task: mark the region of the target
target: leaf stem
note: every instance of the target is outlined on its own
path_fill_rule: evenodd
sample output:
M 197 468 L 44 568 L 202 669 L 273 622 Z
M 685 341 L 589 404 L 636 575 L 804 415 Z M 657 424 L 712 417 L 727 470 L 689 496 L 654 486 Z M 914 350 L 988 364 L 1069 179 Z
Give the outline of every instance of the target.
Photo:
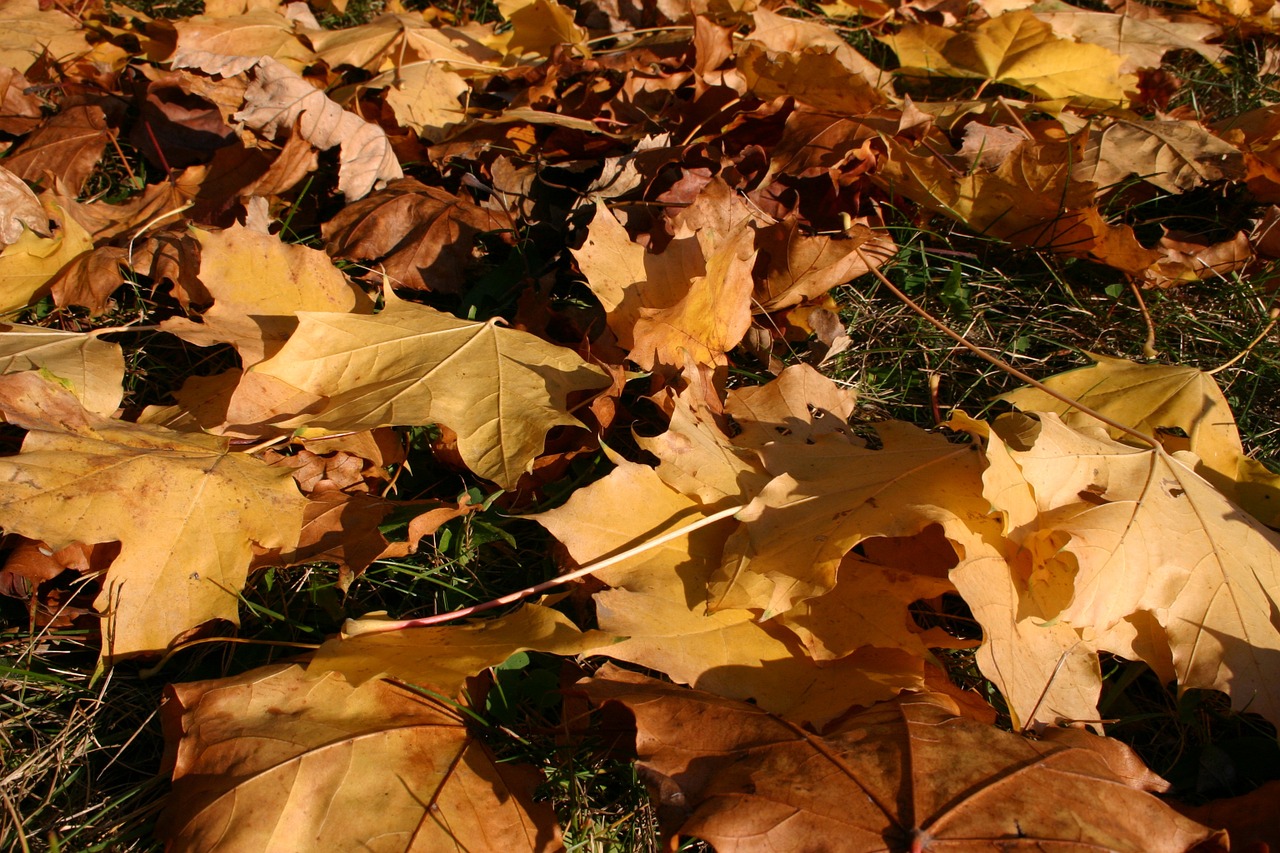
M 732 516 L 748 506 L 743 504 L 726 508 L 710 515 L 674 529 L 613 556 L 589 564 L 573 571 L 532 586 L 483 603 L 446 613 L 406 620 L 390 620 L 367 627 L 358 626 L 359 620 L 347 620 L 342 629 L 342 635 L 344 639 L 365 634 L 390 632 L 407 628 L 433 626 L 514 603 L 560 585 L 586 576 L 629 559 L 639 554 Z
M 1273 307 L 1270 311 L 1270 317 L 1269 321 L 1260 333 L 1243 349 L 1230 359 L 1212 370 L 1205 371 L 1206 375 L 1212 376 L 1232 366 L 1247 357 L 1257 345 L 1263 341 L 1280 320 L 1280 307 Z

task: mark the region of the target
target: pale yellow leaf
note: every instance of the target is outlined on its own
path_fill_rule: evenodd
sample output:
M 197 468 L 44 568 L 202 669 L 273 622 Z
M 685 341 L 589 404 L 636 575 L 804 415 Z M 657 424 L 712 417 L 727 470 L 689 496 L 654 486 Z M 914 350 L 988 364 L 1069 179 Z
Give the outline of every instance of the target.
M 471 89 L 460 75 L 433 62 L 425 62 L 406 66 L 375 79 L 368 84 L 372 88 L 380 82 L 388 82 L 385 99 L 394 112 L 399 125 L 411 129 L 427 142 L 437 142 L 444 138 L 449 127 L 467 119 L 465 99 Z
M 237 224 L 217 233 L 194 228 L 190 232 L 200 244 L 199 280 L 215 301 L 200 316 L 200 323 L 179 316 L 163 321 L 160 327 L 202 347 L 227 342 L 235 346 L 246 368 L 276 353 L 297 326 L 297 311 L 322 311 L 370 313 L 373 305 L 364 292 L 350 283 L 324 252 L 299 245 L 284 244 L 278 236 L 257 232 Z
M 226 77 L 242 72 L 264 60 L 278 62 L 297 73 L 313 60 L 313 54 L 300 40 L 293 21 L 278 12 L 262 9 L 256 9 L 233 17 L 214 17 L 200 15 L 179 21 L 174 25 L 177 33 L 177 47 L 172 59 L 175 67 L 197 66 L 209 71 L 216 70 L 208 66 L 217 63 L 219 56 L 225 64 L 221 70 Z
M 77 256 L 93 248 L 93 241 L 83 227 L 53 202 L 46 199 L 45 207 L 48 217 L 59 224 L 51 236 L 41 236 L 34 231 L 26 230 L 12 243 L 0 251 L 0 314 L 12 313 L 24 307 L 38 296 L 43 295 L 45 287 L 64 266 Z
M 1067 549 L 1079 565 L 1075 576 L 1058 582 L 1072 584 L 1073 596 L 1057 617 L 1078 629 L 1093 629 L 1099 647 L 1105 647 L 1107 630 L 1139 612 L 1151 612 L 1164 630 L 1180 686 L 1220 689 L 1230 694 L 1234 707 L 1247 707 L 1273 720 L 1280 720 L 1280 684 L 1275 677 L 1274 662 L 1280 650 L 1280 629 L 1272 618 L 1280 603 L 1280 538 L 1243 512 L 1192 471 L 1193 457 L 1125 446 L 1109 439 L 1102 431 L 1074 432 L 1054 414 L 1040 414 L 1038 430 L 1025 430 L 1027 415 L 1008 415 L 996 421 L 994 429 L 1008 441 L 1008 428 L 1022 431 L 1008 452 L 1035 495 L 1041 528 L 1069 533 Z
M 105 577 L 95 607 L 105 615 L 103 657 L 109 660 L 165 650 L 175 637 L 216 618 L 238 625 L 238 594 L 244 585 L 254 546 L 286 550 L 296 546 L 305 504 L 288 470 L 230 450 L 226 439 L 116 421 L 81 412 L 80 425 L 48 422 L 42 412 L 51 406 L 68 407 L 69 393 L 28 373 L 0 377 L 8 391 L 0 397 L 6 418 L 29 428 L 20 454 L 0 459 L 0 522 L 6 531 L 42 540 L 56 549 L 74 543 L 121 542 L 121 551 Z
M 5 374 L 36 370 L 71 391 L 88 411 L 102 415 L 111 415 L 119 406 L 122 398 L 125 367 L 121 346 L 82 333 L 68 332 L 40 327 L 0 324 L 0 372 Z
M 1121 57 L 1098 45 L 1083 44 L 1055 36 L 1050 26 L 1036 19 L 1029 11 L 1022 10 L 1005 13 L 963 33 L 927 24 L 910 24 L 897 33 L 882 39 L 897 53 L 903 73 L 924 76 L 932 75 L 969 78 L 1011 85 L 1048 99 L 1067 98 L 1086 106 L 1127 104 L 1127 93 L 1137 89 L 1136 76 L 1120 73 Z
M 595 577 L 615 588 L 594 595 L 601 631 L 630 637 L 593 652 L 665 672 L 676 680 L 734 698 L 755 698 L 761 706 L 794 719 L 820 725 L 852 706 L 875 701 L 923 684 L 923 660 L 898 649 L 863 648 L 839 660 L 815 664 L 792 633 L 781 625 L 759 623 L 759 611 L 726 608 L 711 614 L 707 609 L 705 581 L 716 565 L 733 522 L 726 520 L 650 549 L 622 563 L 596 572 Z M 533 517 L 561 541 L 575 560 L 584 563 L 638 544 L 709 514 L 695 500 L 667 487 L 649 467 L 623 462 L 605 478 L 573 494 L 564 506 Z
M 380 619 L 368 618 L 348 622 L 344 629 L 345 638 L 325 641 L 306 668 L 309 676 L 338 671 L 354 687 L 381 675 L 417 685 L 427 686 L 448 697 L 457 696 L 466 679 L 502 662 L 519 651 L 538 651 L 571 657 L 614 642 L 614 636 L 600 631 L 581 632 L 568 618 L 553 609 L 528 603 L 511 615 L 447 626 L 414 628 L 379 632 Z
M 952 443 L 905 423 L 889 421 L 875 425 L 881 449 L 867 449 L 858 439 L 836 433 L 793 443 L 784 437 L 760 450 L 767 470 L 777 475 L 738 517 L 745 522 L 726 547 L 724 564 L 711 583 L 714 607 L 760 606 L 767 615 L 784 612 L 801 600 L 826 593 L 834 587 L 840 560 L 864 538 L 911 536 L 933 523 L 941 524 L 949 537 L 966 538 L 968 518 L 986 516 L 988 503 L 980 495 L 980 461 L 975 446 Z M 759 598 L 762 580 L 773 590 L 765 600 Z
M 510 489 L 531 466 L 552 426 L 580 424 L 565 408 L 569 393 L 606 387 L 610 379 L 570 350 L 497 324 L 468 321 L 398 298 L 388 289 L 385 310 L 375 315 L 300 312 L 298 329 L 275 356 L 255 366 L 247 375 L 273 380 L 323 400 L 322 408 L 311 413 L 276 420 L 276 426 L 291 428 L 307 426 L 338 430 L 360 430 L 389 425 L 426 425 L 439 422 L 458 433 L 458 450 L 466 464 L 478 474 Z M 256 393 L 241 396 L 247 404 L 262 399 Z

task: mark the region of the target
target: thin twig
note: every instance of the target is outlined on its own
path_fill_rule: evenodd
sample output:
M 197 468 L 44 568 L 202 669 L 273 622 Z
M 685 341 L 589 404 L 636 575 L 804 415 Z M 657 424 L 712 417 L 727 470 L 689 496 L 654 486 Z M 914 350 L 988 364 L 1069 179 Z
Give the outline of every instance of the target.
M 273 641 L 233 637 L 207 637 L 186 642 L 174 647 L 170 648 L 158 662 L 152 666 L 139 671 L 139 677 L 146 679 L 150 678 L 157 674 L 176 653 L 198 645 L 218 642 L 235 644 L 260 645 L 315 650 L 319 648 L 319 644 L 284 641 Z
M 1269 322 L 1257 336 L 1236 355 L 1226 362 L 1211 370 L 1205 371 L 1206 375 L 1212 376 L 1232 366 L 1248 356 L 1255 347 L 1263 341 L 1280 320 L 1280 306 L 1272 308 L 1269 313 L 1270 317 Z
M 1117 421 L 1071 398 L 1035 379 L 1003 360 L 987 353 L 950 328 L 915 302 L 872 265 L 861 249 L 854 250 L 868 267 L 871 273 L 901 301 L 922 318 L 949 337 L 979 357 L 1006 373 L 1087 415 L 1160 451 L 1163 447 L 1156 439 Z
M 560 585 L 594 573 L 734 515 L 747 506 L 743 504 L 730 507 L 680 527 L 613 556 L 587 565 L 576 570 L 524 589 L 486 602 L 446 613 L 412 619 L 381 622 L 371 627 L 354 629 L 354 623 L 359 620 L 347 620 L 343 627 L 342 636 L 346 638 L 372 633 L 381 633 L 416 627 L 425 627 L 439 624 L 512 604 Z

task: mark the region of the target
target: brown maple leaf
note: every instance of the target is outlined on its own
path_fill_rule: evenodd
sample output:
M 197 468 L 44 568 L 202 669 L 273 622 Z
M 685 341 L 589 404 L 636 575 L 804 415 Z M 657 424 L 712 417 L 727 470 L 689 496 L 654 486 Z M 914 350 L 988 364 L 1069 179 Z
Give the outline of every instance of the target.
M 240 677 L 168 686 L 162 717 L 171 749 L 174 791 L 157 829 L 172 851 L 237 851 L 269 849 L 281 826 L 288 825 L 288 848 L 299 853 L 355 849 L 537 851 L 561 850 L 555 818 L 549 804 L 532 802 L 537 773 L 496 759 L 469 730 L 461 710 L 401 685 L 374 679 L 354 688 L 334 672 L 316 679 L 295 666 L 283 665 L 250 671 Z
M 512 217 L 504 211 L 482 208 L 464 195 L 455 195 L 408 177 L 389 184 L 385 189 L 347 207 L 321 228 L 331 256 L 373 263 L 365 277 L 380 281 L 384 274 L 398 287 L 453 293 L 461 291 L 474 264 L 479 234 L 514 229 Z
M 1087 736 L 1071 745 L 1032 741 L 959 716 L 953 702 L 936 694 L 910 695 L 872 707 L 817 735 L 751 705 L 663 683 L 610 666 L 580 685 L 594 703 L 620 703 L 634 715 L 639 764 L 668 833 L 701 837 L 723 853 L 799 853 L 815 846 L 857 853 L 1025 848 L 1098 849 L 1147 853 L 1227 849 L 1224 835 L 1183 817 L 1152 794 L 1168 787 L 1121 744 Z

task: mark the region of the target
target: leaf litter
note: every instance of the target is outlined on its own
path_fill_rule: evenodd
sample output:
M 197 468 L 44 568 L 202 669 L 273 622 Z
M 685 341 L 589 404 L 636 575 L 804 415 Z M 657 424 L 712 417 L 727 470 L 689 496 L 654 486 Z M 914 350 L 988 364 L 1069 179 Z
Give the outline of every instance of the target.
M 886 266 L 900 249 L 886 212 L 898 209 L 1144 288 L 1233 287 L 1275 254 L 1258 227 L 1216 236 L 1151 228 L 1123 211 L 1155 199 L 1246 189 L 1260 205 L 1280 200 L 1274 105 L 1214 120 L 1159 102 L 1165 54 L 1187 49 L 1216 64 L 1231 58 L 1223 29 L 1275 37 L 1275 17 L 1212 0 L 1178 12 L 1129 2 L 1109 13 L 1062 4 L 830 4 L 827 15 L 863 18 L 877 40 L 851 44 L 826 20 L 754 3 L 645 6 L 499 2 L 503 28 L 388 3 L 385 15 L 342 29 L 325 28 L 304 4 L 208 4 L 204 15 L 169 23 L 121 6 L 11 3 L 1 12 L 0 73 L 10 78 L 0 129 L 15 138 L 0 175 L 0 301 L 23 321 L 0 328 L 0 410 L 15 443 L 0 461 L 0 524 L 11 541 L 0 590 L 26 599 L 31 620 L 57 625 L 50 580 L 68 571 L 97 592 L 75 615 L 97 622 L 102 666 L 163 661 L 238 624 L 249 574 L 316 559 L 340 564 L 344 592 L 377 560 L 398 560 L 497 507 L 545 529 L 563 566 L 591 576 L 510 614 L 449 626 L 375 615 L 348 624 L 300 664 L 278 664 L 168 688 L 162 709 L 173 785 L 158 831 L 170 850 L 269 850 L 288 826 L 290 849 L 556 849 L 564 843 L 553 810 L 534 796 L 537 772 L 497 758 L 481 725 L 493 669 L 514 656 L 603 657 L 667 677 L 656 681 L 611 664 L 565 692 L 566 701 L 626 709 L 635 752 L 667 838 L 697 837 L 721 850 L 802 850 L 819 838 L 842 850 L 963 850 L 1016 842 L 1125 850 L 1226 849 L 1226 833 L 1177 814 L 1157 796 L 1169 786 L 1105 733 L 1100 653 L 1142 663 L 1179 689 L 1221 690 L 1233 705 L 1280 724 L 1276 475 L 1249 455 L 1215 375 L 1191 367 L 1108 357 L 1004 396 L 1018 411 L 981 420 L 956 412 L 943 432 L 889 419 L 867 424 L 858 394 L 814 369 L 861 342 L 843 333 L 840 288 Z M 135 405 L 120 342 L 135 334 L 208 350 L 219 366 L 175 377 L 165 406 Z M 986 703 L 936 693 L 939 655 L 972 648 L 1018 733 L 992 727 Z M 962 598 L 981 636 L 920 625 L 917 603 Z M 122 193 L 86 189 L 110 167 L 127 172 Z M 418 464 L 437 482 L 401 495 Z M 791 362 L 813 335 L 812 365 Z

